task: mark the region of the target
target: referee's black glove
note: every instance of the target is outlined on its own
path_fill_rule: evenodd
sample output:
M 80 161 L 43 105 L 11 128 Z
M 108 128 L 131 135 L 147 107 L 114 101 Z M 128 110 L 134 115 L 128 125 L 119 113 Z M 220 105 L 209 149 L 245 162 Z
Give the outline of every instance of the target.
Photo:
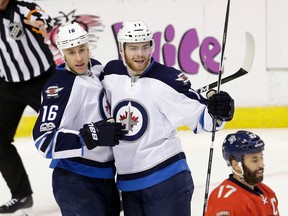
M 93 122 L 82 125 L 84 126 L 78 131 L 80 132 L 80 136 L 83 140 L 88 149 L 90 150 L 98 146 L 108 146 L 112 147 L 118 144 L 119 144 L 119 140 L 121 140 L 125 134 L 129 133 L 121 123 L 111 122 L 102 120 L 94 123 Z
M 234 113 L 234 101 L 231 97 L 227 92 L 221 91 L 218 93 L 217 94 L 215 90 L 210 90 L 207 94 L 208 102 L 207 109 L 208 107 L 208 112 L 214 119 L 222 121 L 231 121 L 233 117 Z

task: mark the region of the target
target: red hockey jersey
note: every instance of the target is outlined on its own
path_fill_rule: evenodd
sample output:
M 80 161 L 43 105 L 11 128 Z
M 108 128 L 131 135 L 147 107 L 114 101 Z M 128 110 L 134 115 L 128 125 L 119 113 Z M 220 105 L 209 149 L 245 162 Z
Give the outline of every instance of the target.
M 262 183 L 257 184 L 253 190 L 246 186 L 242 184 L 231 176 L 227 179 L 221 183 L 218 187 L 213 190 L 209 197 L 205 216 L 279 216 L 280 214 L 278 210 L 278 201 L 276 196 L 274 192 L 266 185 Z

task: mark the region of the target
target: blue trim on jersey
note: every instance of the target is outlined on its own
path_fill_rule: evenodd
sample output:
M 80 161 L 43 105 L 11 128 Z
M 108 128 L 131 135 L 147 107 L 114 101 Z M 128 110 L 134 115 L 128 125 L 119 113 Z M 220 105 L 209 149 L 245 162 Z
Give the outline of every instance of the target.
M 122 181 L 117 179 L 117 183 L 118 189 L 122 190 L 123 191 L 132 191 L 144 189 L 155 185 L 162 182 L 179 173 L 185 170 L 189 171 L 190 172 L 186 159 L 183 159 L 178 161 L 148 176 L 141 178 L 132 180 Z
M 37 140 L 37 142 L 35 142 L 35 146 L 38 150 L 39 149 L 41 142 L 42 144 L 43 138 L 45 141 L 46 137 L 52 132 L 48 132 L 44 134 L 41 138 L 42 139 Z
M 61 64 L 57 66 L 56 65 L 56 70 L 66 71 L 65 64 L 66 63 L 63 63 Z
M 53 144 L 49 144 L 49 146 L 50 146 L 48 151 L 46 155 L 46 158 L 52 158 L 53 146 Z M 56 133 L 54 133 L 53 137 L 50 142 L 50 143 L 54 143 Z
M 50 168 L 54 168 L 57 167 L 68 170 L 75 173 L 85 176 L 95 178 L 114 178 L 115 176 L 116 170 L 115 172 L 115 167 L 113 166 L 105 168 L 95 167 L 89 166 L 75 162 L 70 160 L 64 159 L 52 160 L 50 166 Z
M 44 153 L 46 153 L 40 149 L 39 148 L 41 143 L 43 145 L 48 136 L 49 135 L 53 132 L 51 131 L 46 133 L 40 138 L 42 139 L 40 139 L 35 143 L 35 147 L 40 151 Z M 45 157 L 50 159 L 51 157 L 52 159 L 52 147 L 50 148 L 49 149 L 46 155 L 45 156 Z M 54 134 L 50 142 L 52 142 L 53 143 L 55 135 L 56 134 Z M 44 139 L 44 143 L 43 141 Z
M 204 128 L 205 120 L 204 122 L 204 117 L 205 111 L 203 111 L 200 118 L 199 122 L 202 127 L 203 128 Z
M 202 128 L 204 128 L 205 123 L 204 118 L 205 111 L 203 111 L 200 117 L 199 122 Z M 197 130 L 197 127 L 196 127 L 193 132 L 195 133 L 199 132 Z
M 140 77 L 145 76 L 149 71 L 153 65 L 155 61 L 154 61 L 153 57 L 151 57 L 150 62 L 150 64 L 146 69 L 141 75 Z
M 50 164 L 49 167 L 50 168 L 54 169 L 57 165 L 60 160 L 61 159 L 52 159 Z
M 81 135 L 79 133 L 79 138 L 82 150 L 81 153 L 81 155 L 84 155 L 84 149 L 85 143 Z

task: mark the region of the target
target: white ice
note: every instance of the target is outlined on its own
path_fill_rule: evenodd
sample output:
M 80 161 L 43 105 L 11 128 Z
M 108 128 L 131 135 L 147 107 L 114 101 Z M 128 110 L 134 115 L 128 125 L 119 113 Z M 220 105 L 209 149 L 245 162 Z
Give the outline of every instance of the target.
M 288 179 L 288 168 L 286 159 L 288 150 L 288 128 L 283 129 L 249 129 L 260 136 L 264 140 L 266 147 L 264 154 L 265 170 L 265 175 L 264 182 L 274 190 L 278 198 L 280 215 L 283 216 L 288 215 L 288 197 L 287 199 L 288 189 L 287 185 Z M 18 138 L 14 141 L 20 154 L 31 182 L 33 190 L 33 195 L 34 201 L 33 212 L 35 216 L 60 216 L 61 214 L 52 194 L 51 177 L 52 170 L 48 168 L 49 164 L 49 160 L 41 157 L 34 146 L 31 139 L 27 138 Z M 204 191 L 206 179 L 209 151 L 211 143 L 211 133 L 194 134 L 190 131 L 179 131 L 178 135 L 181 139 L 193 177 L 195 186 L 192 202 L 192 216 L 202 216 L 204 198 Z M 221 145 L 226 135 L 236 131 L 236 129 L 225 129 L 216 133 L 214 144 L 214 151 L 211 178 L 209 192 L 210 192 L 230 174 L 230 170 L 226 165 L 221 153 Z M 7 202 L 10 198 L 10 193 L 6 184 L 1 175 L 0 180 L 0 204 Z

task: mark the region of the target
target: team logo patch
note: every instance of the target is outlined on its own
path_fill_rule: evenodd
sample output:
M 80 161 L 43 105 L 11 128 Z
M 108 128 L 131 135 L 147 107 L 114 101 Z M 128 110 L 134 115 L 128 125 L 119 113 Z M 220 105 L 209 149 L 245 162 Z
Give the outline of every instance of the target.
M 216 215 L 217 216 L 230 216 L 230 214 L 231 216 L 230 211 L 219 211 L 221 212 L 217 212 Z
M 179 77 L 175 80 L 177 81 L 181 81 L 185 84 L 190 84 L 190 80 L 189 79 L 186 75 L 187 74 L 181 73 L 177 76 Z
M 149 120 L 148 115 L 148 114 L 145 108 L 140 102 L 136 101 L 122 101 L 116 105 L 113 112 L 113 116 L 116 121 L 117 122 L 121 122 L 126 128 L 127 131 L 128 129 L 128 134 L 126 134 L 123 138 L 123 140 L 128 141 L 134 141 L 139 139 L 144 135 L 147 130 Z
M 120 122 L 125 125 L 127 130 L 133 132 L 133 128 L 136 124 L 137 126 L 139 115 L 138 117 L 133 114 L 133 112 L 130 112 L 130 115 L 126 110 L 125 113 L 126 114 L 120 115 Z
M 51 86 L 46 89 L 48 90 L 45 90 L 45 92 L 47 95 L 47 97 L 57 97 L 59 96 L 59 92 L 63 90 L 64 88 L 65 87 Z

